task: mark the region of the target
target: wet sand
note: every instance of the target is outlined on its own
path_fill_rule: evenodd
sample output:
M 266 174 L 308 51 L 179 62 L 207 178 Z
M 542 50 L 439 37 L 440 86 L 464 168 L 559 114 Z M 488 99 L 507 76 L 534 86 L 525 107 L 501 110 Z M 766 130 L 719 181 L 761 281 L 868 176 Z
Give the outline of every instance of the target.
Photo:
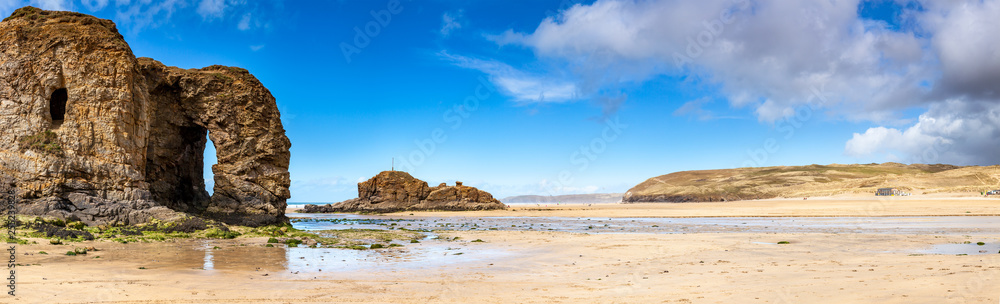
M 980 217 L 853 219 L 829 219 L 773 218 L 784 223 L 809 219 L 811 224 L 766 226 L 752 225 L 755 216 L 844 216 L 933 215 L 990 215 L 1000 213 L 1000 201 L 964 198 L 941 201 L 907 199 L 890 201 L 874 212 L 850 210 L 871 202 L 832 199 L 826 202 L 781 200 L 706 204 L 561 206 L 548 209 L 489 212 L 404 213 L 385 216 L 426 223 L 426 227 L 446 225 L 427 234 L 439 237 L 398 248 L 360 251 L 326 248 L 266 248 L 265 239 L 187 240 L 163 243 L 123 244 L 108 242 L 87 242 L 68 245 L 19 245 L 18 263 L 35 265 L 18 267 L 18 303 L 312 303 L 335 302 L 380 303 L 918 303 L 1000 303 L 1000 253 L 978 251 L 995 250 L 1000 242 L 1000 218 Z M 748 218 L 723 219 L 715 224 L 668 219 L 675 226 L 647 227 L 647 223 L 630 221 L 667 214 L 707 217 L 736 215 Z M 592 216 L 630 231 L 578 231 L 578 222 Z M 94 246 L 102 250 L 79 256 L 64 256 L 65 251 L 82 246 Z M 514 230 L 488 230 L 516 220 Z M 538 231 L 541 223 L 562 231 Z M 897 230 L 865 223 L 906 226 Z M 721 224 L 741 226 L 748 229 L 720 229 Z M 936 251 L 943 246 L 961 251 Z M 506 216 L 534 218 L 498 218 Z

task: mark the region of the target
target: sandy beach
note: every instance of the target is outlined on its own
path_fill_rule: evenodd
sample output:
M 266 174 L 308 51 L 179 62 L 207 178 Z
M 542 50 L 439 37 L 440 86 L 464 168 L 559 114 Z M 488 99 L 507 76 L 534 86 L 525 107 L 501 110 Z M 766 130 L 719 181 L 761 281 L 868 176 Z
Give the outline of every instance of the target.
M 0 0 L 0 202 L 8 260 L 3 303 L 99 303 L 103 304 L 210 303 L 767 303 L 771 304 L 912 303 L 1000 304 L 1000 40 L 1000 0 L 929 1 L 625 0 L 474 1 Z
M 481 212 L 421 212 L 381 215 L 436 225 L 473 220 L 495 228 L 508 217 L 553 217 L 550 221 L 572 222 L 572 218 L 644 218 L 733 217 L 732 227 L 748 226 L 755 216 L 791 222 L 791 217 L 851 217 L 846 224 L 817 225 L 805 231 L 778 227 L 727 230 L 682 222 L 672 224 L 676 232 L 584 232 L 535 229 L 503 230 L 438 229 L 431 233 L 435 238 L 397 248 L 359 251 L 346 249 L 265 247 L 266 238 L 245 238 L 230 240 L 179 240 L 157 243 L 82 242 L 69 245 L 18 245 L 18 275 L 16 302 L 22 303 L 314 303 L 335 302 L 366 303 L 763 303 L 997 303 L 1000 298 L 1000 248 L 1000 220 L 990 218 L 1000 213 L 1000 200 L 973 198 L 906 198 L 887 200 L 844 199 L 774 200 L 720 203 L 539 206 L 524 206 L 505 211 Z M 890 220 L 914 225 L 908 230 L 865 229 L 874 217 L 909 216 Z M 74 246 L 93 246 L 101 250 L 80 256 L 63 255 Z M 936 216 L 971 216 L 946 218 L 949 225 L 921 224 L 942 219 Z M 976 220 L 963 226 L 963 219 Z

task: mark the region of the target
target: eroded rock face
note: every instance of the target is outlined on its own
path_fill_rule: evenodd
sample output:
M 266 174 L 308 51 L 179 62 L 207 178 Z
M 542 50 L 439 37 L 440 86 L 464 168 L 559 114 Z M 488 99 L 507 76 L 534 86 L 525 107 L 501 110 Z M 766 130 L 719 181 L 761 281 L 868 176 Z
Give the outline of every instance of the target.
M 306 205 L 302 212 L 313 213 L 340 212 L 386 212 L 428 210 L 447 210 L 451 211 L 470 210 L 483 210 L 506 209 L 506 205 L 493 198 L 491 194 L 473 187 L 464 186 L 458 181 L 455 186 L 448 186 L 443 183 L 436 187 L 428 187 L 426 182 L 415 178 L 406 172 L 398 171 L 383 171 L 374 177 L 358 184 L 359 197 L 331 205 Z
M 245 69 L 217 65 L 204 68 L 187 70 L 166 66 L 149 58 L 138 58 L 149 91 L 151 104 L 155 105 L 147 158 L 147 177 L 151 182 L 151 193 L 154 200 L 168 205 L 176 210 L 204 214 L 230 222 L 248 225 L 259 225 L 285 221 L 284 211 L 289 193 L 290 177 L 288 170 L 291 143 L 285 135 L 275 100 L 268 90 Z M 218 163 L 212 166 L 215 182 L 212 196 L 207 203 L 202 173 L 206 131 L 218 152 Z
M 45 11 L 31 7 L 20 8 L 0 24 L 0 123 L 7 129 L 0 133 L 0 180 L 9 180 L 17 189 L 19 213 L 79 220 L 89 224 L 138 224 L 154 218 L 171 219 L 186 213 L 200 214 L 234 223 L 254 225 L 283 222 L 289 183 L 288 165 L 290 144 L 284 132 L 273 96 L 245 69 L 216 66 L 195 70 L 176 69 L 147 58 L 136 59 L 113 22 L 77 13 Z M 213 167 L 216 183 L 211 198 L 205 190 L 202 172 L 206 132 L 217 146 L 219 164 Z

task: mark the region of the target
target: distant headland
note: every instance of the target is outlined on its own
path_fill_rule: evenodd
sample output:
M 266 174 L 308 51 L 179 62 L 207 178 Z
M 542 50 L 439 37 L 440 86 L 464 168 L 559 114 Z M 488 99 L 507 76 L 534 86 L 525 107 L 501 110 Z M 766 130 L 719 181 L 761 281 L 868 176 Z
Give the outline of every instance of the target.
M 966 166 L 914 164 L 889 163 L 873 164 L 785 166 L 710 170 L 682 171 L 651 178 L 631 188 L 624 194 L 623 203 L 655 202 L 715 202 L 759 199 L 846 195 L 874 195 L 880 189 L 893 189 L 898 192 L 921 194 L 952 192 L 963 192 L 985 194 L 992 190 L 1000 189 L 1000 166 Z

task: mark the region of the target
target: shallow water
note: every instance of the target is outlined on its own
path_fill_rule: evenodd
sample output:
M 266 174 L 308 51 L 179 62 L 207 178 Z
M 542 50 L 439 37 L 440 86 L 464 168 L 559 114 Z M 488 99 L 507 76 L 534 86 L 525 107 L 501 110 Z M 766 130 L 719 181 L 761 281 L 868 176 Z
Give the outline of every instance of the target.
M 417 244 L 409 244 L 404 247 L 385 250 L 355 250 L 335 248 L 291 248 L 287 249 L 288 271 L 293 273 L 302 272 L 319 272 L 367 270 L 374 270 L 391 272 L 406 270 L 433 269 L 459 264 L 494 261 L 510 255 L 507 251 L 497 249 L 487 245 L 476 244 L 470 247 L 468 243 L 450 243 L 442 241 L 427 241 Z
M 724 233 L 728 232 L 813 233 L 877 233 L 930 234 L 979 234 L 1000 232 L 1000 217 L 978 216 L 914 217 L 725 217 L 703 218 L 579 218 L 557 217 L 450 217 L 434 218 L 346 214 L 295 214 L 287 215 L 292 218 L 295 228 L 312 230 L 363 228 L 368 229 L 395 229 L 402 228 L 427 231 L 454 230 L 553 231 L 585 233 Z
M 232 271 L 248 271 L 274 274 L 278 273 L 293 275 L 300 274 L 347 273 L 363 270 L 370 272 L 390 272 L 441 268 L 472 263 L 483 266 L 514 256 L 510 251 L 485 243 L 425 239 L 418 243 L 407 243 L 402 247 L 371 250 L 357 250 L 338 248 L 289 247 L 279 243 L 272 247 L 266 247 L 262 244 L 246 244 L 240 240 L 204 240 L 182 240 L 166 243 L 141 243 L 123 244 L 111 243 L 101 246 L 101 251 L 96 251 L 93 255 L 101 255 L 103 260 L 130 262 L 144 269 L 157 269 L 164 268 L 186 270 L 207 274 Z M 57 255 L 49 258 L 62 258 Z
M 1000 243 L 996 243 L 981 245 L 974 243 L 968 244 L 938 244 L 926 249 L 916 250 L 915 253 L 920 254 L 934 254 L 957 255 L 975 255 L 996 254 L 1000 253 Z
M 174 242 L 142 244 L 108 244 L 100 254 L 111 260 L 128 260 L 148 269 L 163 268 L 177 268 L 210 273 L 221 271 L 249 271 L 297 276 L 304 273 L 311 276 L 354 273 L 358 271 L 375 272 L 419 271 L 466 265 L 485 266 L 520 257 L 524 252 L 486 243 L 474 243 L 466 240 L 452 241 L 436 239 L 436 231 L 461 230 L 556 231 L 580 233 L 635 233 L 639 234 L 704 233 L 839 233 L 969 235 L 971 244 L 939 244 L 923 248 L 886 251 L 904 254 L 930 254 L 961 255 L 996 254 L 1000 249 L 1000 241 L 992 237 L 976 238 L 977 234 L 1000 234 L 1000 217 L 952 217 L 786 218 L 574 218 L 552 217 L 499 217 L 477 218 L 455 217 L 430 218 L 345 214 L 289 214 L 296 228 L 307 230 L 348 229 L 356 228 L 375 229 L 407 229 L 425 231 L 429 238 L 417 243 L 400 243 L 403 247 L 372 250 L 356 250 L 333 248 L 287 247 L 281 244 L 266 248 L 263 244 L 245 244 L 243 240 L 186 240 Z M 774 243 L 757 241 L 757 245 L 778 246 Z M 986 242 L 983 246 L 976 245 L 978 241 Z

